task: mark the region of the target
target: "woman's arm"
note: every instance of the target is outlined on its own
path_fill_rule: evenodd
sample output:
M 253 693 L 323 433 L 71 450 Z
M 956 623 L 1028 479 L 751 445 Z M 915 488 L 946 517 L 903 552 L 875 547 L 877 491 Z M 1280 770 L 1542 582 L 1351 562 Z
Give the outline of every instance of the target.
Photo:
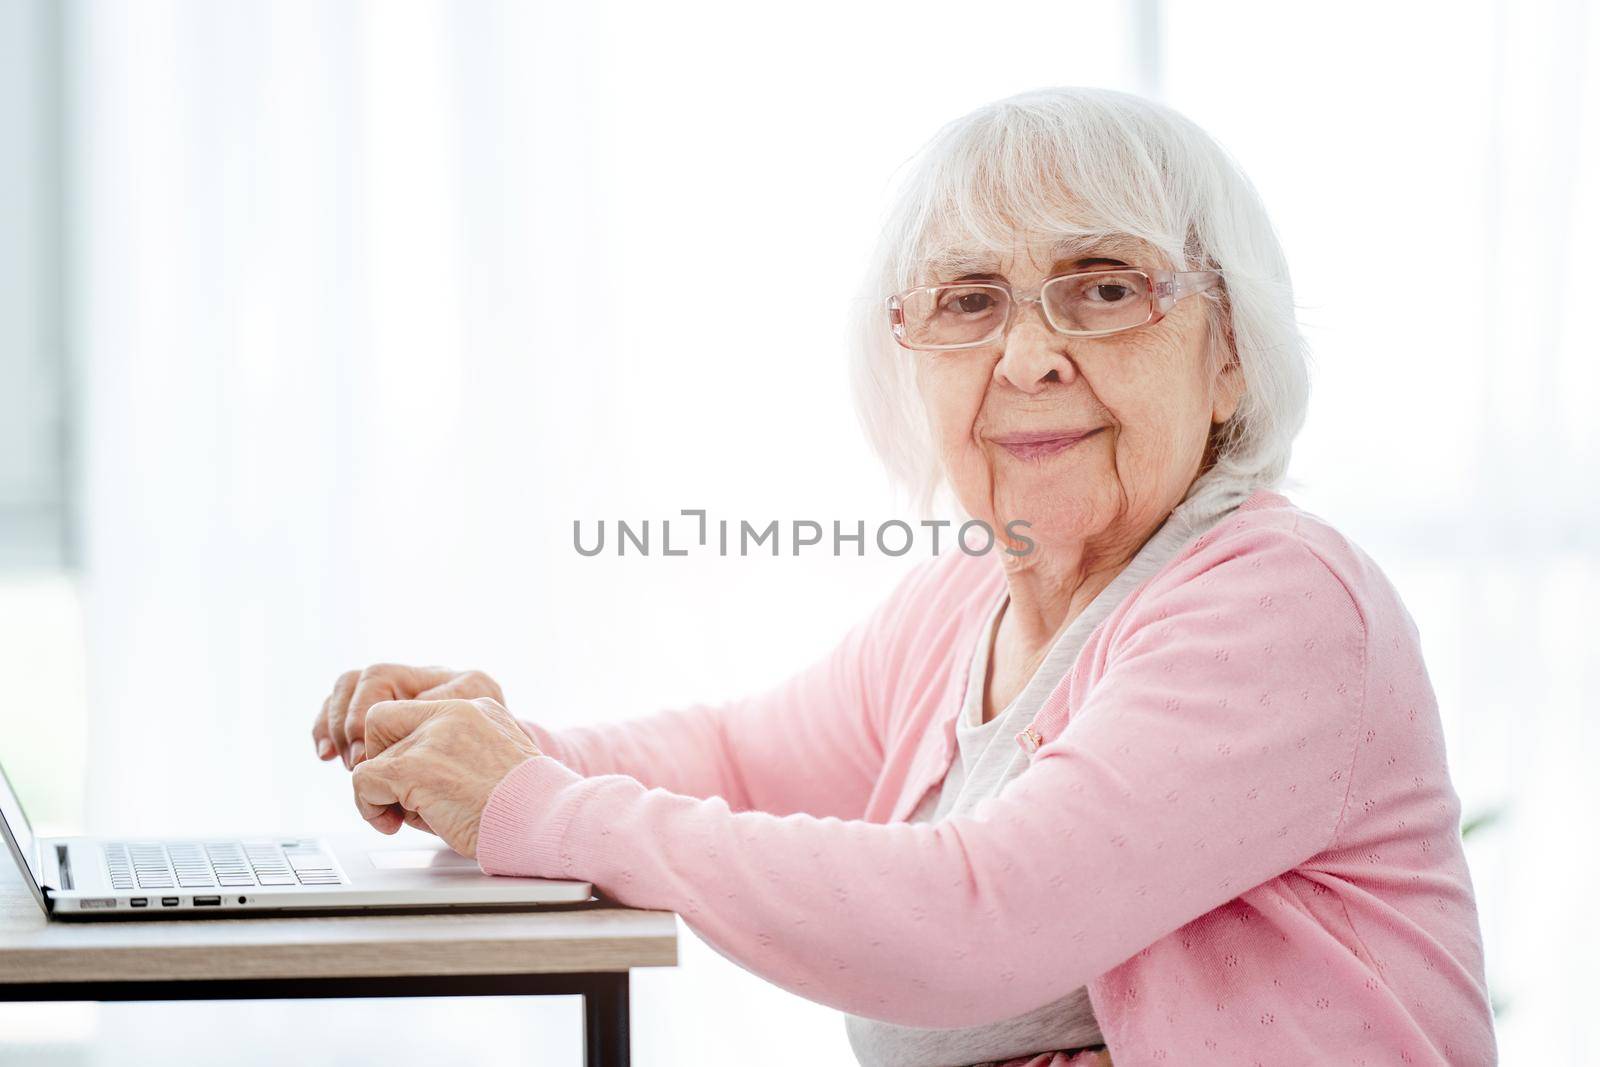
M 783 683 L 756 695 L 719 705 L 704 704 L 666 710 L 635 720 L 551 730 L 526 720 L 521 723 L 539 748 L 583 776 L 626 775 L 647 787 L 695 798 L 722 797 L 732 812 L 756 810 L 778 815 L 803 812 L 816 816 L 860 817 L 881 771 L 890 696 L 864 667 L 878 658 L 897 627 L 903 607 L 939 560 L 934 558 L 914 568 L 868 618 L 856 625 L 832 651 Z
M 742 966 L 798 994 L 843 1010 L 916 1027 L 970 1026 L 1016 1016 L 1097 977 L 1169 932 L 1324 850 L 1336 831 L 1345 801 L 1364 702 L 1365 626 L 1342 582 L 1297 538 L 1281 531 L 1259 530 L 1219 541 L 1142 595 L 1118 626 L 1103 675 L 1064 732 L 1039 749 L 1029 770 L 972 812 L 937 823 L 887 823 L 733 811 L 725 800 L 684 797 L 619 776 L 581 777 L 555 760 L 535 756 L 502 779 L 483 813 L 477 857 L 489 873 L 587 879 L 626 905 L 677 911 L 709 943 Z M 840 781 L 860 781 L 861 769 L 851 762 Z M 825 772 L 806 757 L 794 773 Z

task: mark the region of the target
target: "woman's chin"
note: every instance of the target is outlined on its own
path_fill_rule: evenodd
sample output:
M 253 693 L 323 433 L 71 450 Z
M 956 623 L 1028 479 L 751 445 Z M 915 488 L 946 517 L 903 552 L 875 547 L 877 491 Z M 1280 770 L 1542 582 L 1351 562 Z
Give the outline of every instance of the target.
M 1080 544 L 1098 531 L 1104 524 L 1101 517 L 1105 513 L 1095 505 L 1098 497 L 1092 483 L 1054 483 L 1031 492 L 1014 491 L 1005 495 L 1001 511 L 1006 517 L 995 524 L 997 543 L 1003 545 L 1007 533 L 1016 541 L 1025 538 L 1032 543 L 1029 555 L 1035 557 L 1049 551 L 1050 546 Z

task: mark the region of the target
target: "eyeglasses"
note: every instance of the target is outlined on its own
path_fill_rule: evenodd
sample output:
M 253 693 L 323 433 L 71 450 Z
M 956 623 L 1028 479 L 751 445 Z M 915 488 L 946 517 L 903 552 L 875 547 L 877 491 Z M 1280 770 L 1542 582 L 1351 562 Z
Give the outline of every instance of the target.
M 1222 279 L 1220 270 L 1177 272 L 1129 268 L 1064 274 L 1047 279 L 1035 297 L 1020 297 L 1004 282 L 959 282 L 912 288 L 885 299 L 891 332 L 901 346 L 916 350 L 942 350 L 980 347 L 1000 340 L 1007 332 L 1018 304 L 1039 303 L 1050 326 L 1059 333 L 1081 337 L 1103 337 L 1158 322 L 1181 299 L 1213 287 Z

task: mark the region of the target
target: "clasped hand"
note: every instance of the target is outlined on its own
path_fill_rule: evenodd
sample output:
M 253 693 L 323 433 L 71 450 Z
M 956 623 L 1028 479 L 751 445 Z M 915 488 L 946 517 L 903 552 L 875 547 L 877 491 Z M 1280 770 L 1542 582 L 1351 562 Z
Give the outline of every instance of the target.
M 497 686 L 485 676 L 387 665 L 341 676 L 312 732 L 322 759 L 342 753 L 351 769 L 355 800 L 362 817 L 383 833 L 393 834 L 405 823 L 436 834 L 458 853 L 475 857 L 481 818 L 492 792 L 512 769 L 541 752 L 519 722 L 504 708 Z M 344 696 L 336 717 L 328 709 Z M 470 695 L 474 689 L 491 690 L 493 695 Z M 339 745 L 333 744 L 337 725 Z

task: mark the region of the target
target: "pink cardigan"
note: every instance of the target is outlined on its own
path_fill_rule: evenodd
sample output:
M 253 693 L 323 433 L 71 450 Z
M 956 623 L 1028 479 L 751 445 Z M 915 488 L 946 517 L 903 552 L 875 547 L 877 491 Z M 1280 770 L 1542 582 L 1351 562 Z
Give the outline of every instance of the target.
M 1234 515 L 1188 544 L 1097 627 L 1019 744 L 1032 751 L 1029 769 L 972 814 L 933 824 L 903 822 L 950 766 L 961 687 L 979 626 L 1005 581 L 997 559 L 952 553 L 922 563 L 827 656 L 773 690 L 731 704 L 670 710 L 639 721 L 552 731 L 526 724 L 541 751 L 502 780 L 483 814 L 477 858 L 487 873 L 582 878 L 624 905 L 676 911 L 702 939 L 740 966 L 801 996 L 853 1013 L 920 1027 L 970 1026 L 1013 1017 L 1085 984 L 1116 1067 L 1144 1064 L 1489 1064 L 1496 1055 L 1476 910 L 1436 706 L 1414 623 L 1376 564 L 1329 526 L 1270 490 L 1257 490 Z

